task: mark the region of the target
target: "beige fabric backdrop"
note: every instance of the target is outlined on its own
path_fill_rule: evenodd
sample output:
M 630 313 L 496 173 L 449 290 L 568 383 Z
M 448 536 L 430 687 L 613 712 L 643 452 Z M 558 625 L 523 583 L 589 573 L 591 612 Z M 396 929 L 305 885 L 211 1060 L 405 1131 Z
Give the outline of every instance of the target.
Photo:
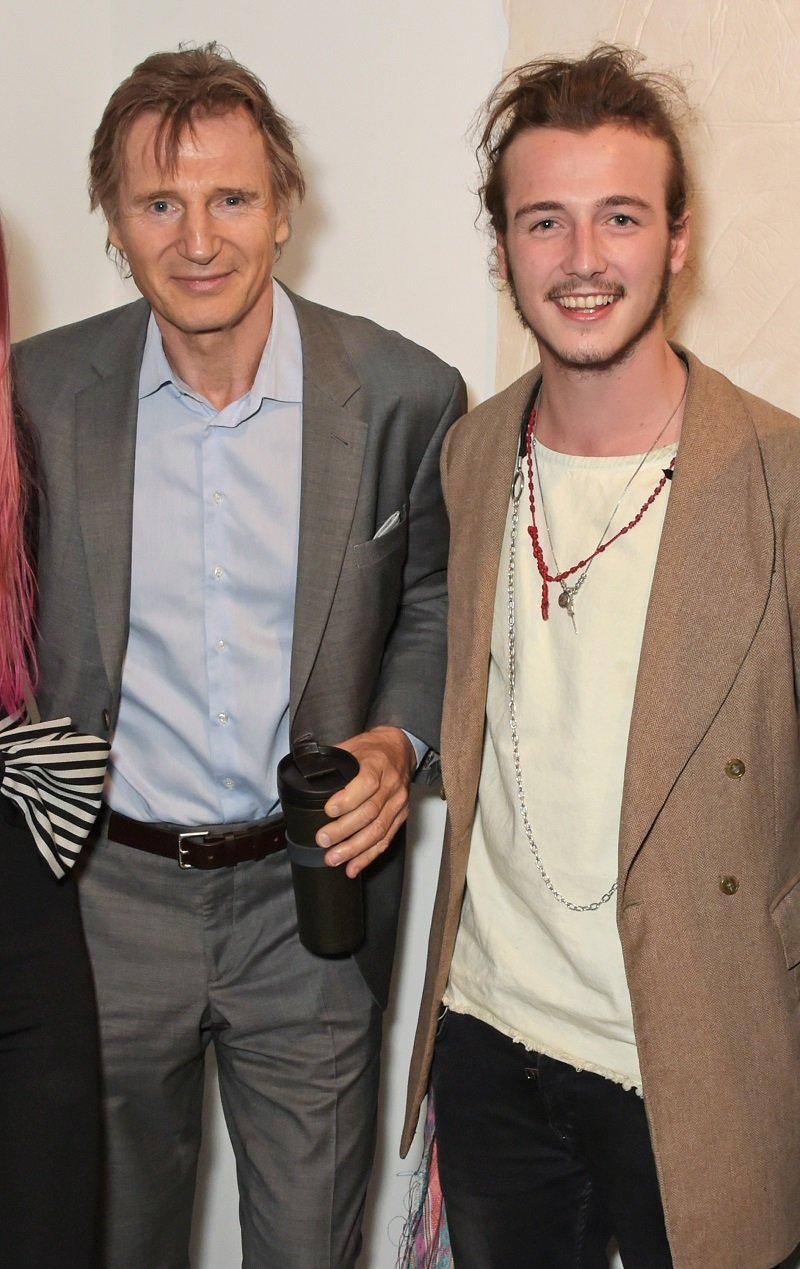
M 695 176 L 693 267 L 682 295 L 676 295 L 672 318 L 673 331 L 702 358 L 757 394 L 800 414 L 800 359 L 797 352 L 800 323 L 800 118 L 800 4 L 795 0 L 751 0 L 741 6 L 712 0 L 564 0 L 550 7 L 530 0 L 504 0 L 509 27 L 508 68 L 542 54 L 582 54 L 599 40 L 624 43 L 643 50 L 652 68 L 680 70 L 697 117 L 688 134 Z M 498 386 L 504 386 L 532 364 L 536 352 L 504 296 L 501 300 L 498 333 Z

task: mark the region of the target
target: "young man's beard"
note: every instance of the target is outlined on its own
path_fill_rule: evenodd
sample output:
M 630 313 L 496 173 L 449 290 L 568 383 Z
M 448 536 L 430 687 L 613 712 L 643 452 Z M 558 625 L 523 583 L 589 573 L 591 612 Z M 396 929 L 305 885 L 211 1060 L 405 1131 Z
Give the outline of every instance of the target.
M 540 347 L 544 347 L 556 362 L 565 369 L 590 373 L 604 372 L 623 363 L 631 355 L 638 344 L 652 329 L 667 307 L 672 276 L 670 265 L 671 252 L 668 248 L 658 295 L 650 311 L 640 326 L 619 348 L 604 356 L 590 349 L 583 353 L 572 356 L 565 354 L 545 337 L 534 329 L 521 309 L 511 270 L 507 269 L 507 283 L 516 312 L 522 324 L 533 336 Z

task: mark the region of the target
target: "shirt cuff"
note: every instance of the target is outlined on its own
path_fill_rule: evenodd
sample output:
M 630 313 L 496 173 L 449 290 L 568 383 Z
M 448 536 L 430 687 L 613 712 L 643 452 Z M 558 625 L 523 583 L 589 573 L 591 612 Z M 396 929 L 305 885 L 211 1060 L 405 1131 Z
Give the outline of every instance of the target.
M 417 762 L 416 766 L 418 770 L 428 752 L 429 748 L 426 744 L 411 733 L 402 729 L 410 742 L 415 752 Z

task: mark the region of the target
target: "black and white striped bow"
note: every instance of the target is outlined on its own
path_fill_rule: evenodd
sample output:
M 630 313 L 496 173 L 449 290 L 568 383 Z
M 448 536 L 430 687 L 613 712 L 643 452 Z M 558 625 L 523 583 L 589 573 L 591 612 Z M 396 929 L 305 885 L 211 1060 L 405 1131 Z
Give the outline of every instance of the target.
M 109 744 L 96 737 L 71 731 L 71 718 L 33 722 L 26 715 L 0 719 L 0 792 L 18 806 L 24 816 L 38 849 L 56 876 L 61 877 L 73 866 L 96 817 L 101 801 Z

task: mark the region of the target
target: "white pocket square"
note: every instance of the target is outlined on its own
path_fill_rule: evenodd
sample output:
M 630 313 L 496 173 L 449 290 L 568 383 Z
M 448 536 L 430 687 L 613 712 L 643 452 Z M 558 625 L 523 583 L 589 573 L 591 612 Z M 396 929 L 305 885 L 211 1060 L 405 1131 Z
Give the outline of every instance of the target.
M 385 535 L 404 519 L 406 513 L 405 508 L 401 508 L 390 515 L 382 524 L 374 535 L 373 541 Z

